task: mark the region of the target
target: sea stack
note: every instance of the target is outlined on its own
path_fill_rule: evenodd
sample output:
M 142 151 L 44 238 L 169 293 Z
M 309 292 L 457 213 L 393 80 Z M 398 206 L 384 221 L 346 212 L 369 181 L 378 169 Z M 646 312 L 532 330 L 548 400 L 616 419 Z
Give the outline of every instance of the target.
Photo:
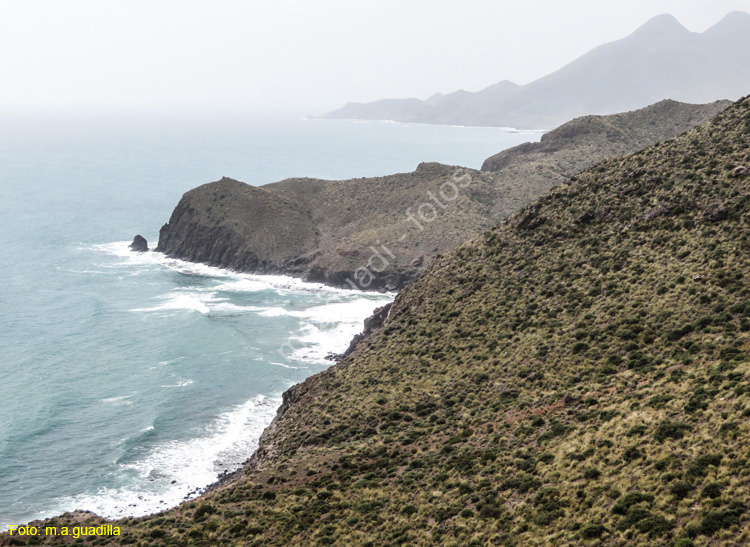
M 132 251 L 137 252 L 145 252 L 149 250 L 147 241 L 144 237 L 140 235 L 136 235 L 133 240 L 129 247 Z

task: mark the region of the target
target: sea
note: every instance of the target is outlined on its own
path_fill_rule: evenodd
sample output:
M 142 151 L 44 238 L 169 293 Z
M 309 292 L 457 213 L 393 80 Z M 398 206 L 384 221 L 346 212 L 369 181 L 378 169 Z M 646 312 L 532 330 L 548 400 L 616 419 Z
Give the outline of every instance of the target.
M 111 518 L 151 514 L 196 496 L 222 473 L 237 469 L 252 453 L 263 430 L 275 416 L 283 391 L 332 365 L 326 356 L 344 351 L 374 309 L 392 300 L 395 295 L 348 291 L 283 276 L 251 275 L 173 259 L 156 252 L 134 253 L 127 246 L 140 233 L 155 247 L 162 226 L 185 191 L 225 175 L 257 186 L 296 176 L 341 179 L 413 171 L 420 162 L 431 161 L 478 168 L 487 156 L 520 143 L 539 140 L 542 132 L 502 129 L 303 119 L 289 116 L 266 117 L 70 114 L 0 115 L 0 477 L 0 529 L 80 508 Z

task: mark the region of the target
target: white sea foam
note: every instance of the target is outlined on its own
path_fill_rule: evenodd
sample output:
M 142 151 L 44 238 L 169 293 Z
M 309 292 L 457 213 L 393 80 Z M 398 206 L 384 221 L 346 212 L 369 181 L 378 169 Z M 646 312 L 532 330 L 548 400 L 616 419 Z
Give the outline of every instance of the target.
M 314 283 L 303 281 L 297 278 L 283 275 L 264 275 L 240 273 L 225 269 L 168 257 L 162 253 L 152 251 L 141 253 L 130 251 L 128 241 L 121 241 L 92 246 L 95 250 L 124 259 L 118 266 L 124 266 L 130 269 L 134 266 L 151 267 L 166 267 L 187 275 L 196 275 L 220 279 L 224 282 L 211 290 L 251 292 L 271 289 L 281 292 L 314 292 L 349 293 L 349 289 L 341 289 L 330 287 L 320 283 Z M 119 267 L 108 262 L 97 266 L 106 267 Z
M 178 504 L 185 499 L 197 496 L 207 486 L 216 481 L 221 472 L 237 470 L 255 449 L 261 433 L 273 418 L 281 398 L 259 396 L 219 416 L 207 429 L 203 435 L 184 441 L 170 441 L 157 445 L 144 457 L 135 461 L 117 464 L 119 472 L 127 474 L 135 473 L 137 480 L 128 480 L 128 486 L 120 488 L 104 488 L 94 494 L 73 496 L 56 500 L 57 511 L 78 509 L 89 510 L 108 518 L 117 518 L 146 515 Z M 149 426 L 141 432 L 153 431 L 153 426 Z
M 184 355 L 183 357 L 178 357 L 170 360 L 162 361 L 158 362 L 158 365 L 162 365 L 162 366 L 176 363 L 185 359 Z
M 161 385 L 162 388 L 174 388 L 185 387 L 190 385 L 194 383 L 194 380 L 190 379 L 181 379 L 183 380 L 179 380 L 176 384 L 170 385 Z
M 100 401 L 106 403 L 116 403 L 130 405 L 133 403 L 127 400 L 133 396 L 133 394 L 128 395 L 101 399 Z
M 277 362 L 270 362 L 271 365 L 278 366 L 289 369 L 293 369 L 297 370 L 305 368 L 305 367 L 294 366 Z
M 280 307 L 273 307 L 269 308 L 262 308 L 258 309 L 258 315 L 266 317 L 276 317 L 288 315 L 293 315 L 294 312 L 290 312 L 290 311 Z
M 298 318 L 301 323 L 300 329 L 291 335 L 289 341 L 294 350 L 286 355 L 287 359 L 322 364 L 331 364 L 324 359 L 331 353 L 341 353 L 346 349 L 353 336 L 362 331 L 363 321 L 377 307 L 393 300 L 393 294 L 369 293 L 356 293 L 346 289 L 339 289 L 316 283 L 308 283 L 288 276 L 243 274 L 220 268 L 170 258 L 158 252 L 137 253 L 130 251 L 126 241 L 95 246 L 97 250 L 122 258 L 127 266 L 168 268 L 189 275 L 203 276 L 215 280 L 215 284 L 209 286 L 181 287 L 159 298 L 160 302 L 155 306 L 133 309 L 134 312 L 158 313 L 163 318 L 182 312 L 194 312 L 209 316 L 223 316 L 249 313 L 268 318 L 288 316 Z M 280 295 L 292 297 L 301 293 L 313 293 L 323 298 L 320 304 L 307 304 L 301 309 L 290 306 L 271 305 L 266 307 L 255 305 L 243 306 L 229 300 L 237 295 L 254 293 L 271 290 Z
M 352 338 L 362 331 L 364 318 L 370 316 L 375 309 L 391 301 L 388 295 L 380 295 L 380 298 L 360 297 L 350 301 L 327 303 L 298 311 L 290 311 L 290 315 L 300 318 L 303 322 L 299 333 L 292 337 L 291 346 L 295 348 L 288 356 L 292 359 L 313 362 L 321 364 L 330 364 L 325 358 L 332 353 L 341 353 L 346 350 Z
M 158 312 L 178 310 L 182 310 L 195 311 L 203 314 L 208 315 L 211 311 L 209 306 L 199 298 L 190 294 L 177 294 L 169 296 L 164 303 L 150 308 L 137 308 L 130 311 L 137 312 Z

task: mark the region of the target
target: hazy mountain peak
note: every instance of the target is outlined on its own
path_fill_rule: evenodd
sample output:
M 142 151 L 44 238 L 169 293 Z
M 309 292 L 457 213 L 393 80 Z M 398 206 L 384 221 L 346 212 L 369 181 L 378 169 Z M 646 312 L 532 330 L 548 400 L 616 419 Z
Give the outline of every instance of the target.
M 750 33 L 750 14 L 742 11 L 734 11 L 729 13 L 720 21 L 705 31 L 705 35 L 720 34 L 728 32 L 732 33 L 741 32 L 745 32 Z
M 632 35 L 648 35 L 670 33 L 682 33 L 686 34 L 690 32 L 671 14 L 662 14 L 651 19 L 635 31 Z
M 427 104 L 438 104 L 443 100 L 444 96 L 442 93 L 438 92 L 428 98 L 424 101 Z
M 491 85 L 484 89 L 490 89 L 490 88 L 494 89 L 511 90 L 520 87 L 519 85 L 507 79 Z
M 727 14 L 718 24 L 721 24 L 730 21 L 741 21 L 745 24 L 750 24 L 750 13 L 737 10 L 739 11 L 733 11 Z

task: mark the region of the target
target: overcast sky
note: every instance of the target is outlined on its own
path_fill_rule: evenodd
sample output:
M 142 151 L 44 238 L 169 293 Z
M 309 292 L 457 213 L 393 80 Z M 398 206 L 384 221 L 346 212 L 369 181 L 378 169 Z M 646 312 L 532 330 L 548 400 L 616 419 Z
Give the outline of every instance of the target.
M 389 97 L 427 97 L 436 92 L 450 92 L 461 88 L 474 91 L 506 78 L 522 85 L 555 70 L 598 45 L 624 37 L 661 12 L 674 14 L 689 30 L 702 32 L 732 10 L 750 11 L 750 0 L 324 0 L 0 0 L 0 109 L 100 109 L 111 110 L 164 109 L 207 111 L 229 110 L 248 112 L 288 110 L 297 113 L 322 113 L 354 100 L 360 102 Z

